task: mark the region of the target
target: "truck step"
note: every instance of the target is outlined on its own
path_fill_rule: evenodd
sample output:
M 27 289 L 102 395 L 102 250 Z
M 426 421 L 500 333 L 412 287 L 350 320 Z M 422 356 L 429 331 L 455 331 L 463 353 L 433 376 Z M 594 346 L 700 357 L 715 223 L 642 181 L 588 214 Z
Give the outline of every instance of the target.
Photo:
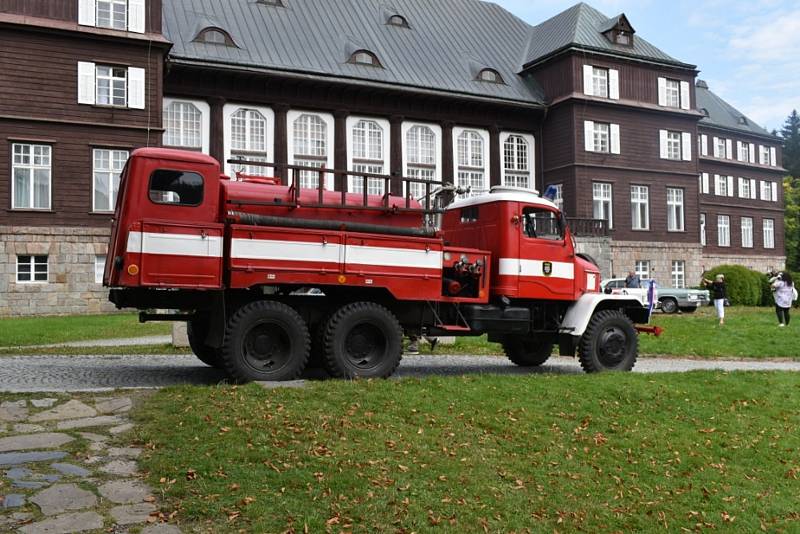
M 466 326 L 456 325 L 437 325 L 436 328 L 446 331 L 453 332 L 468 332 L 472 329 Z

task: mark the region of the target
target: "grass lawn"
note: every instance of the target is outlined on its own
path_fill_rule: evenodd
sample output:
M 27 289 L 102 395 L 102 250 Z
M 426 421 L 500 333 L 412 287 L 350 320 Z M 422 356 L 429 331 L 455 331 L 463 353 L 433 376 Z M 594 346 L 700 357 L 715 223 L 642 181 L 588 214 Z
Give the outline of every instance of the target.
M 50 317 L 6 318 L 0 319 L 0 348 L 60 343 L 65 342 L 112 338 L 122 338 L 169 334 L 171 330 L 171 323 L 150 323 L 140 324 L 136 314 L 109 314 L 105 315 L 89 315 Z
M 679 375 L 625 375 L 431 378 L 421 380 L 315 383 L 304 389 L 265 390 L 259 387 L 173 388 L 155 393 L 135 414 L 138 436 L 147 449 L 141 461 L 152 486 L 163 493 L 166 513 L 173 513 L 188 530 L 207 532 L 429 532 L 644 532 L 716 529 L 729 532 L 799 531 L 797 497 L 800 493 L 800 391 L 796 373 L 695 373 Z

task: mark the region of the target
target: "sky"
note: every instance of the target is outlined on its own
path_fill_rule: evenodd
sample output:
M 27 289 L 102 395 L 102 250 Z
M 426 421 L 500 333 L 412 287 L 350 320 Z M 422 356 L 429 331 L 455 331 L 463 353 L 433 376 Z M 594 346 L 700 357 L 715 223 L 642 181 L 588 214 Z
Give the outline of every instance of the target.
M 676 59 L 697 66 L 700 71 L 699 78 L 708 82 L 709 88 L 751 119 L 769 130 L 779 129 L 793 109 L 800 109 L 800 0 L 630 0 L 587 0 L 588 4 L 609 16 L 625 13 L 637 34 Z M 536 25 L 575 4 L 578 0 L 492 0 L 532 25 Z

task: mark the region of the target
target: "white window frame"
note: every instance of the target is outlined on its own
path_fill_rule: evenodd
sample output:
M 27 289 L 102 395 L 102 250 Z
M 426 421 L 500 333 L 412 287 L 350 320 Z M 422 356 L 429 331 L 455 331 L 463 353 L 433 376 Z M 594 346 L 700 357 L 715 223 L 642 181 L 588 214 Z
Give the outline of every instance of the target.
M 687 110 L 691 109 L 691 103 L 690 101 L 691 95 L 689 82 L 665 77 L 658 77 L 657 81 L 658 91 L 658 105 L 662 107 L 668 107 L 674 109 L 680 109 Z
M 649 280 L 651 277 L 651 264 L 650 260 L 636 260 L 634 270 L 635 274 L 639 276 L 640 280 Z
M 593 96 L 615 100 L 619 100 L 619 71 L 614 69 L 585 64 L 583 70 L 584 94 L 589 96 Z M 595 82 L 601 80 L 599 87 L 602 91 L 597 91 L 598 87 Z M 604 78 L 605 84 L 601 83 Z
M 730 229 L 730 216 L 726 215 L 717 215 L 717 223 L 718 245 L 720 247 L 730 247 L 731 242 L 730 237 L 731 232 Z
M 129 83 L 128 68 L 109 65 L 95 65 L 95 105 L 119 108 L 127 108 L 129 100 L 129 91 L 128 87 Z M 100 83 L 101 80 L 108 80 L 108 102 L 105 103 L 101 102 Z M 124 92 L 123 103 L 115 103 L 115 93 L 117 82 L 122 82 Z M 115 71 L 124 72 L 124 77 L 115 76 Z M 109 75 L 100 74 L 102 69 L 108 69 Z
M 95 20 L 96 22 L 96 27 L 109 29 L 120 30 L 124 31 L 128 29 L 128 0 L 95 0 L 96 16 Z M 114 13 L 115 15 L 114 7 L 118 5 L 124 6 L 124 18 L 121 27 L 114 26 Z M 100 18 L 101 4 L 108 4 L 110 21 L 110 25 L 102 25 L 100 22 Z
M 248 146 L 244 149 L 236 149 L 244 157 L 253 161 L 273 162 L 274 156 L 275 115 L 272 108 L 241 103 L 228 103 L 223 106 L 224 152 L 224 161 L 223 166 L 225 173 L 235 179 L 236 171 L 240 170 L 246 174 L 262 176 L 274 176 L 274 169 L 269 167 L 245 166 L 227 163 L 234 156 L 233 139 L 233 117 L 241 111 L 252 112 L 260 114 L 266 122 L 265 133 L 265 146 L 263 151 L 258 147 L 250 146 L 248 134 L 251 124 L 249 118 L 245 127 Z
M 351 116 L 346 119 L 347 139 L 347 158 L 348 170 L 355 171 L 357 166 L 364 168 L 358 172 L 387 175 L 391 173 L 390 165 L 391 127 L 389 121 L 382 118 L 362 116 Z M 381 131 L 380 148 L 381 153 L 377 159 L 370 158 L 368 153 L 364 158 L 356 158 L 355 151 L 355 135 L 354 130 L 356 126 L 362 123 L 377 126 Z M 370 179 L 367 184 L 368 190 L 373 189 L 370 194 L 385 194 L 383 179 Z M 363 182 L 362 178 L 348 175 L 347 191 L 361 193 L 360 189 L 356 190 Z M 369 142 L 367 138 L 366 147 L 369 151 Z
M 685 288 L 685 260 L 671 260 L 671 279 L 673 288 Z
M 334 153 L 335 149 L 334 140 L 335 122 L 332 114 L 300 110 L 290 110 L 287 114 L 287 130 L 288 160 L 290 165 L 308 165 L 312 162 L 319 164 L 327 169 L 334 169 Z M 325 125 L 325 130 L 324 134 L 325 142 L 325 154 L 321 156 L 310 154 L 301 154 L 297 153 L 295 145 L 295 134 L 296 122 L 305 115 L 316 117 Z M 330 190 L 334 190 L 334 179 L 332 173 L 325 173 L 325 189 Z
M 740 198 L 750 199 L 752 194 L 750 187 L 751 182 L 748 178 L 739 177 L 738 180 L 739 185 L 738 196 Z
M 770 166 L 770 151 L 769 147 L 763 145 L 759 145 L 759 165 Z
M 685 232 L 685 209 L 684 205 L 685 199 L 685 192 L 683 188 L 667 187 L 667 230 L 670 232 Z
M 603 122 L 593 122 L 592 138 L 593 152 L 600 153 L 611 153 L 611 124 Z
M 668 131 L 667 134 L 667 139 L 666 152 L 667 156 L 666 159 L 677 160 L 681 160 L 681 137 L 680 132 Z
M 16 256 L 16 275 L 15 279 L 17 284 L 49 284 L 49 256 L 42 254 L 21 254 Z M 29 265 L 29 272 L 25 274 L 31 277 L 28 281 L 20 278 L 23 273 L 20 272 L 20 265 Z M 37 274 L 41 275 L 43 272 L 37 272 L 36 267 L 44 265 L 44 280 L 37 280 Z M 26 262 L 21 261 L 23 257 L 30 260 Z M 40 259 L 44 257 L 44 263 L 36 260 Z
M 762 220 L 763 234 L 763 249 L 775 249 L 775 220 L 773 219 L 766 218 Z
M 92 200 L 93 212 L 100 213 L 114 212 L 119 186 L 120 175 L 129 156 L 129 151 L 120 149 L 110 148 L 93 148 L 92 153 Z M 109 204 L 108 206 L 98 206 L 98 202 L 96 185 L 101 174 L 105 175 Z M 109 166 L 105 168 L 97 168 L 98 153 L 106 152 Z
M 146 0 L 103 0 L 107 3 L 112 4 L 112 23 L 113 21 L 113 4 L 125 4 L 125 23 L 124 27 L 113 27 L 113 22 L 111 26 L 101 26 L 98 21 L 99 0 L 78 0 L 78 24 L 85 26 L 90 26 L 121 31 L 127 31 L 137 33 L 144 33 L 146 29 Z
M 741 235 L 741 242 L 742 248 L 753 248 L 754 244 L 754 221 L 752 217 L 741 217 L 740 223 Z
M 649 187 L 642 185 L 631 185 L 631 224 L 632 230 L 642 231 L 650 229 L 649 224 L 650 220 L 649 215 Z
M 700 240 L 701 246 L 707 246 L 706 221 L 706 214 L 701 212 L 700 217 Z
M 709 194 L 710 192 L 709 173 L 700 173 L 700 193 L 705 194 Z
M 490 163 L 489 158 L 490 138 L 488 130 L 458 126 L 453 128 L 453 153 L 456 184 L 463 186 L 471 184 L 473 177 L 482 172 L 482 185 L 477 191 L 473 189 L 469 196 L 479 196 L 483 194 L 488 193 L 490 181 Z M 469 164 L 460 164 L 459 138 L 466 132 L 473 132 L 477 134 L 482 141 L 482 166 L 476 166 Z M 474 156 L 471 144 L 467 155 L 470 163 Z M 462 178 L 461 173 L 468 174 L 468 184 Z
M 52 145 L 40 143 L 12 143 L 11 152 L 12 163 L 11 178 L 11 206 L 13 210 L 50 210 L 52 205 L 52 184 L 53 180 L 52 171 L 53 149 Z M 28 206 L 16 206 L 16 173 L 18 169 L 29 170 Z M 48 181 L 47 204 L 36 206 L 36 197 L 35 176 L 37 171 L 48 171 Z M 27 149 L 27 155 L 25 150 L 21 150 L 18 154 L 18 149 Z M 39 155 L 35 154 L 38 149 L 41 153 Z M 28 163 L 22 163 L 26 158 Z M 37 165 L 37 158 L 40 159 Z
M 613 228 L 613 186 L 610 182 L 592 181 L 592 194 L 593 218 L 607 220 L 609 230 Z
M 501 160 L 501 185 L 520 187 L 509 183 L 511 176 L 521 177 L 525 176 L 527 180 L 528 185 L 526 189 L 536 192 L 535 183 L 535 139 L 533 135 L 519 132 L 501 132 L 499 137 Z M 508 156 L 506 144 L 512 138 L 523 141 L 527 147 L 527 168 L 521 168 L 519 164 L 519 156 L 516 145 L 513 148 L 513 154 L 514 164 L 512 168 L 509 168 L 507 157 Z
M 673 108 L 680 108 L 681 101 L 680 94 L 680 80 L 665 78 L 665 102 L 663 106 Z
M 173 147 L 192 150 L 199 150 L 205 154 L 210 154 L 210 106 L 206 101 L 165 97 L 163 100 L 163 117 L 165 132 L 164 131 L 163 145 L 169 147 Z M 183 143 L 175 144 L 167 143 L 167 111 L 173 104 L 188 105 L 194 106 L 200 114 L 200 145 L 195 145 Z M 179 127 L 180 132 L 178 134 L 182 141 L 186 137 L 184 124 L 182 122 Z
M 432 170 L 432 181 L 442 182 L 442 127 L 436 124 L 420 122 L 406 121 L 401 124 L 403 176 L 409 178 L 418 178 Z M 433 164 L 420 162 L 411 162 L 410 153 L 411 153 L 408 138 L 410 131 L 415 128 L 428 128 L 432 133 L 434 138 L 433 143 Z M 412 188 L 412 195 L 416 198 L 425 194 L 425 190 L 423 184 L 418 184 Z M 405 183 L 404 184 L 404 195 L 406 194 Z M 420 146 L 415 150 L 419 153 Z
M 102 284 L 103 282 L 104 272 L 106 259 L 106 255 L 95 255 L 94 270 L 94 280 L 95 284 Z

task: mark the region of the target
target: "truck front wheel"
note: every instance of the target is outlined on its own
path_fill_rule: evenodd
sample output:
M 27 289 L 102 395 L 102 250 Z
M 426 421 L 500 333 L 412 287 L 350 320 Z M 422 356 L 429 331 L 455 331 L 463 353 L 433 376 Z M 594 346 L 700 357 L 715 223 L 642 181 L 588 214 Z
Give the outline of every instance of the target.
M 508 336 L 502 343 L 503 348 L 507 358 L 515 364 L 522 367 L 530 367 L 542 365 L 548 360 L 552 352 L 553 347 L 553 343 L 537 341 L 535 338 L 524 336 Z
M 226 329 L 222 352 L 224 368 L 232 378 L 238 382 L 261 381 L 284 381 L 298 378 L 305 368 L 309 358 L 310 348 L 310 336 L 305 322 L 294 309 L 282 303 L 269 301 L 256 301 L 242 307 L 229 319 Z
M 596 313 L 590 321 L 579 343 L 578 358 L 583 369 L 587 372 L 614 371 L 630 371 L 636 362 L 638 350 L 638 337 L 634 326 L 630 319 L 621 311 L 613 310 L 605 310 Z
M 358 302 L 343 306 L 332 315 L 325 328 L 324 338 L 326 370 L 333 376 L 339 378 L 385 378 L 391 375 L 400 363 L 402 352 L 402 329 L 396 317 L 387 309 L 373 302 Z
M 187 335 L 191 349 L 198 359 L 207 365 L 215 368 L 222 369 L 223 367 L 219 350 L 205 344 L 205 337 L 209 328 L 209 319 L 206 315 L 201 315 L 187 322 Z

